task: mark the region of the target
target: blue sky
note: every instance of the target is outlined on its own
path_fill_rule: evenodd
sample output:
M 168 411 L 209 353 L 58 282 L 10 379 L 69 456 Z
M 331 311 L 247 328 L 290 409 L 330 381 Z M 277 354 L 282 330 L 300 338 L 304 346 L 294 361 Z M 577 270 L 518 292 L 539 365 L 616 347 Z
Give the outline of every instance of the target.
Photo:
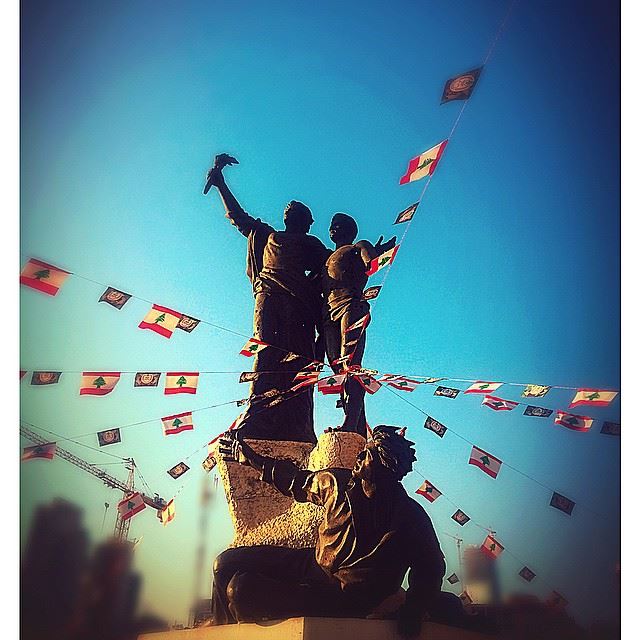
M 361 239 L 395 234 L 394 216 L 416 200 L 424 184 L 397 185 L 409 159 L 447 137 L 462 103 L 438 104 L 445 79 L 481 64 L 507 6 L 507 2 L 329 3 L 300 9 L 298 3 L 228 5 L 220 3 L 24 3 L 22 25 L 21 181 L 21 263 L 34 256 L 89 278 L 249 336 L 253 297 L 244 271 L 245 241 L 225 220 L 217 197 L 200 193 L 213 154 L 228 150 L 241 162 L 227 171 L 228 182 L 247 211 L 279 226 L 284 205 L 293 198 L 307 202 L 316 219 L 312 232 L 328 244 L 327 226 L 334 211 L 347 211 L 359 221 Z M 620 388 L 619 70 L 616 14 L 606 3 L 575 3 L 518 3 L 455 131 L 377 302 L 368 334 L 366 364 L 382 371 L 567 386 Z M 21 418 L 95 448 L 97 430 L 145 420 L 159 420 L 123 429 L 123 442 L 98 453 L 69 441 L 68 448 L 91 462 L 116 462 L 103 452 L 134 457 L 151 488 L 169 499 L 179 488 L 176 520 L 164 530 L 149 511 L 134 518 L 131 535 L 142 538 L 135 562 L 145 578 L 143 600 L 149 608 L 184 620 L 190 599 L 202 476 L 202 451 L 193 456 L 183 482 L 172 480 L 165 472 L 229 425 L 237 413 L 234 406 L 195 413 L 195 431 L 164 439 L 159 417 L 244 397 L 237 374 L 202 374 L 197 396 L 164 396 L 161 389 L 133 389 L 131 373 L 105 398 L 78 397 L 80 371 L 241 371 L 249 365 L 238 353 L 243 339 L 205 325 L 167 340 L 136 327 L 151 305 L 134 298 L 120 311 L 98 302 L 101 286 L 72 276 L 54 299 L 24 288 L 21 292 L 21 369 L 65 371 L 58 386 L 37 388 L 21 383 Z M 366 400 L 370 422 L 406 425 L 418 452 L 417 469 L 479 524 L 493 528 L 510 553 L 498 559 L 504 587 L 546 596 L 553 587 L 568 597 L 572 613 L 583 623 L 613 614 L 614 563 L 619 559 L 619 440 L 594 432 L 578 434 L 516 412 L 490 412 L 477 397 L 437 398 L 427 385 L 407 397 L 451 429 L 442 441 L 422 428 L 424 415 L 384 390 Z M 111 531 L 116 494 L 62 460 L 22 466 L 22 523 L 27 526 L 34 505 L 61 494 L 83 505 L 87 525 L 95 539 Z M 453 431 L 578 503 L 571 518 L 549 507 L 549 491 L 505 466 L 495 481 L 467 464 L 470 446 Z M 452 533 L 478 545 L 485 534 L 471 523 L 460 529 L 450 518 L 455 508 L 441 499 L 426 507 L 439 533 L 451 572 L 458 567 Z M 221 494 L 211 511 L 207 554 L 211 559 L 229 543 L 232 531 Z M 317 400 L 316 432 L 341 422 L 332 400 Z M 572 391 L 553 389 L 539 405 L 566 410 Z M 598 419 L 619 420 L 620 401 L 589 413 Z M 540 576 L 530 586 L 517 578 L 523 560 Z M 413 492 L 423 479 L 415 472 L 404 483 Z M 101 532 L 104 500 L 113 505 Z M 517 401 L 517 386 L 501 394 Z M 125 477 L 118 465 L 104 468 Z

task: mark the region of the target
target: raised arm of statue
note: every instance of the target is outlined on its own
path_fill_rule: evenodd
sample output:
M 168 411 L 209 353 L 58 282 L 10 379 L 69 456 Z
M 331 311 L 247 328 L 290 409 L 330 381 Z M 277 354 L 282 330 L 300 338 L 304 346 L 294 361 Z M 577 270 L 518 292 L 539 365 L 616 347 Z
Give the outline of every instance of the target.
M 394 247 L 396 243 L 396 236 L 394 236 L 389 240 L 383 243 L 383 236 L 380 237 L 374 246 L 369 240 L 360 240 L 354 245 L 359 248 L 362 259 L 367 265 L 376 257 Z

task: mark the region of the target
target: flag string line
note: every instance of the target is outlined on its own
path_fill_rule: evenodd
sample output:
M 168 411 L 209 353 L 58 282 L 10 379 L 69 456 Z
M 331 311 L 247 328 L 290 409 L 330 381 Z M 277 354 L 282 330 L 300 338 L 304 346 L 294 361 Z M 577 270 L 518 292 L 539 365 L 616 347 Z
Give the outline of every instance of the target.
M 533 477 L 527 473 L 500 459 L 501 464 L 538 485 L 553 494 L 557 492 L 557 491 L 549 486 Z M 428 413 L 404 397 L 388 386 L 384 385 L 385 389 L 386 389 L 424 415 L 429 417 Z M 586 506 L 585 502 L 579 501 L 575 503 L 580 505 L 580 507 L 604 519 L 608 518 L 605 515 Z M 469 444 L 473 447 L 478 447 L 472 441 L 449 427 L 447 427 L 447 430 L 452 432 L 455 436 Z

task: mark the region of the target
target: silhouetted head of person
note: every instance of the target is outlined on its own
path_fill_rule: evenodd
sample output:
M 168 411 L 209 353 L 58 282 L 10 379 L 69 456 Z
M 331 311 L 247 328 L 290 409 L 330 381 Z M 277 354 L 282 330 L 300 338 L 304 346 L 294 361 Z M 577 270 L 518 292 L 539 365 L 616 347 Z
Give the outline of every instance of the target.
M 356 221 L 350 216 L 344 213 L 336 213 L 332 218 L 329 229 L 329 234 L 331 241 L 335 243 L 336 247 L 352 244 L 357 236 L 358 230 Z
M 379 425 L 373 429 L 372 438 L 366 445 L 364 450 L 358 454 L 353 469 L 353 476 L 360 479 L 366 484 L 374 485 L 380 481 L 399 481 L 412 470 L 413 463 L 416 459 L 413 443 L 405 438 L 402 431 L 398 427 L 383 425 Z
M 311 211 L 306 205 L 298 201 L 293 200 L 284 208 L 284 222 L 286 231 L 301 233 L 308 233 L 313 222 Z

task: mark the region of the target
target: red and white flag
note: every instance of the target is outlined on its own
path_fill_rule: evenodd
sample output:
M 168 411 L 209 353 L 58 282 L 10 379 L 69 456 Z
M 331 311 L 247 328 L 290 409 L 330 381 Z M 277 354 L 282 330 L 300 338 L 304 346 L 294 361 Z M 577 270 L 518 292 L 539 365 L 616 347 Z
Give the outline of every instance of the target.
M 487 536 L 481 547 L 481 551 L 490 558 L 495 559 L 501 554 L 505 547 L 499 543 L 492 535 L 487 535 Z
M 166 338 L 171 338 L 173 332 L 177 326 L 183 314 L 153 303 L 152 308 L 138 326 L 142 329 L 148 329 L 153 331 Z
M 608 406 L 615 398 L 619 393 L 616 391 L 610 391 L 591 389 L 579 389 L 569 405 L 569 409 L 580 405 L 601 406 L 600 407 Z
M 389 386 L 396 389 L 404 391 L 411 392 L 415 390 L 422 382 L 408 378 L 404 376 L 393 376 L 388 379 L 384 380 L 381 377 L 380 382 L 385 382 Z
M 591 428 L 593 421 L 593 419 L 589 417 L 576 415 L 561 411 L 557 411 L 554 423 L 576 431 L 585 432 Z
M 101 396 L 110 393 L 116 386 L 120 379 L 120 372 L 83 372 L 82 375 L 80 389 L 80 395 L 97 395 Z
M 57 446 L 55 442 L 53 443 L 39 444 L 39 445 L 24 447 L 22 452 L 21 461 L 25 461 L 38 458 L 52 460 L 55 454 Z
M 480 449 L 476 446 L 472 446 L 472 452 L 469 460 L 469 464 L 476 466 L 493 478 L 496 478 L 500 469 L 502 462 L 498 459 L 485 451 Z
M 346 374 L 334 374 L 318 381 L 318 389 L 323 395 L 330 394 L 337 394 L 341 393 L 346 376 Z
M 438 490 L 429 482 L 425 480 L 421 485 L 416 491 L 416 494 L 419 494 L 425 497 L 429 502 L 433 502 L 443 494 Z
M 120 501 L 117 508 L 121 519 L 123 520 L 127 520 L 146 508 L 143 498 L 139 492 L 134 492 L 134 493 Z
M 250 338 L 239 353 L 244 356 L 250 357 L 255 355 L 262 350 L 268 346 L 268 343 L 263 342 L 254 338 Z
M 164 394 L 168 395 L 185 393 L 188 394 L 194 394 L 196 393 L 199 376 L 199 372 L 167 372 L 165 378 L 165 385 Z
M 163 427 L 163 432 L 165 436 L 177 434 L 185 431 L 194 429 L 192 414 L 192 412 L 186 412 L 162 418 L 161 419 Z
M 448 140 L 444 140 L 420 155 L 410 160 L 406 173 L 400 179 L 400 185 L 405 184 L 433 174 L 442 155 L 447 144 Z
M 497 382 L 475 381 L 469 388 L 464 391 L 465 394 L 477 393 L 486 395 L 491 393 L 498 389 L 503 383 Z
M 167 504 L 165 508 L 160 512 L 162 524 L 165 526 L 175 518 L 175 508 L 174 499 L 171 499 Z
M 369 268 L 366 272 L 366 275 L 370 276 L 374 274 L 384 267 L 392 264 L 395 258 L 400 245 L 400 243 L 394 247 L 374 258 L 370 263 Z
M 482 399 L 482 405 L 486 406 L 496 411 L 513 410 L 520 403 L 506 400 L 493 396 L 487 395 Z
M 371 318 L 370 312 L 346 328 L 344 332 L 345 334 L 353 330 L 360 328 L 364 331 L 370 322 Z
M 360 384 L 365 390 L 369 394 L 373 394 L 377 392 L 382 386 L 382 384 L 372 376 L 368 374 L 358 373 L 353 375 Z
M 55 296 L 70 273 L 64 270 L 31 257 L 23 268 L 20 275 L 20 283 L 49 295 Z
M 305 387 L 315 385 L 318 381 L 320 373 L 321 372 L 317 371 L 301 370 L 303 371 L 298 372 L 294 378 L 294 382 L 298 382 L 290 390 L 295 391 Z

